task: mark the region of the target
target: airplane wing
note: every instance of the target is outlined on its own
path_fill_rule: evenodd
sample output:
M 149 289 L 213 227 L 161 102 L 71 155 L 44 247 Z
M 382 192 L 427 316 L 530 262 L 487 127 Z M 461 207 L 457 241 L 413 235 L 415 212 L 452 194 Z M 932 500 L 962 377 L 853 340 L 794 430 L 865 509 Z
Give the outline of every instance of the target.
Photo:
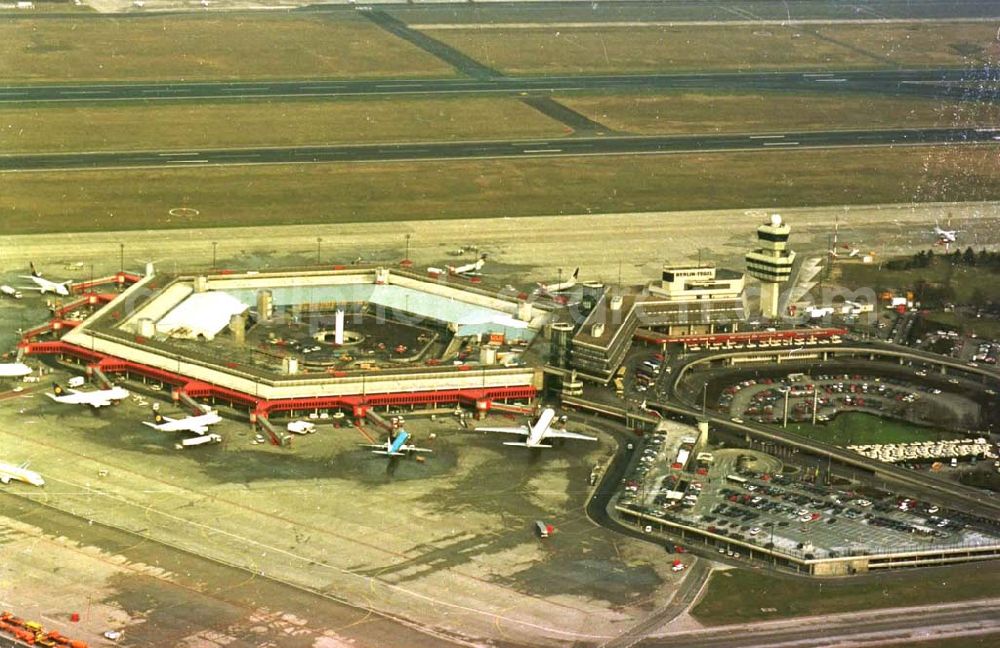
M 383 442 L 383 444 L 367 444 L 359 443 L 358 446 L 367 448 L 380 449 L 384 450 L 386 446 Z
M 598 439 L 594 437 L 566 431 L 566 430 L 555 429 L 550 427 L 543 435 L 542 439 L 557 438 L 563 438 L 583 440 L 597 441 Z
M 434 451 L 431 449 L 422 448 L 410 445 L 406 445 L 408 446 L 403 446 L 402 450 L 404 450 L 407 452 L 430 453 Z
M 524 436 L 528 436 L 530 433 L 530 429 L 526 427 L 511 428 L 507 427 L 477 427 L 474 431 L 481 432 L 501 433 L 512 434 L 518 434 Z

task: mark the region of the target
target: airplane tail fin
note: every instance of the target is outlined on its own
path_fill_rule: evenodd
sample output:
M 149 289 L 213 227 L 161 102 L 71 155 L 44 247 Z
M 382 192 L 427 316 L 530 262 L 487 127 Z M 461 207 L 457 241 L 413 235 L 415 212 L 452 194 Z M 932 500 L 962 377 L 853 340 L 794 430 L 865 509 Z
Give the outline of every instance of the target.
M 574 280 L 578 278 L 579 270 L 580 270 L 579 267 L 577 267 L 572 275 L 572 277 Z
M 29 262 L 29 266 L 31 271 L 31 275 L 35 277 L 41 277 L 40 273 L 38 273 L 38 272 L 33 264 L 33 262 Z

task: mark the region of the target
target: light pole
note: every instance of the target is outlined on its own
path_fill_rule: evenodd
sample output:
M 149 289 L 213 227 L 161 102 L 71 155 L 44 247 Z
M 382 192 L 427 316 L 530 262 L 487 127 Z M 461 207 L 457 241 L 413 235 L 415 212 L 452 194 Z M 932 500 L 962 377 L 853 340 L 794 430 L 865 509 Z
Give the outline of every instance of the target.
M 321 252 L 321 248 L 322 238 L 318 236 L 316 240 L 317 244 L 317 249 L 316 262 L 318 266 L 320 264 Z
M 120 241 L 119 246 L 120 250 L 120 272 L 124 273 L 124 243 Z
M 409 260 L 409 245 L 411 234 L 407 233 L 405 236 L 405 248 L 404 261 Z
M 217 266 L 217 248 L 218 244 L 215 240 L 212 243 L 212 269 L 214 270 Z

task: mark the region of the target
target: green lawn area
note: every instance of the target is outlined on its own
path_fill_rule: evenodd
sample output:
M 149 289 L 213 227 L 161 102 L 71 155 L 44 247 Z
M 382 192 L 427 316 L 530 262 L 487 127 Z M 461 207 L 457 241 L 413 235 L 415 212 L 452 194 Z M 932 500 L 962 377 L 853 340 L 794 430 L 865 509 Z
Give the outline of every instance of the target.
M 959 436 L 947 431 L 915 425 L 892 419 L 884 419 L 874 415 L 860 412 L 845 412 L 837 415 L 828 424 L 789 424 L 788 430 L 809 438 L 843 447 L 854 444 L 897 443 L 929 440 L 934 441 L 944 438 L 951 438 Z
M 453 70 L 438 59 L 361 18 L 343 12 L 337 16 L 271 12 L 248 15 L 209 14 L 201 15 L 184 14 L 136 17 L 90 16 L 0 21 L 0 80 L 8 82 L 61 82 L 163 80 L 206 80 L 290 78 L 454 76 Z
M 701 600 L 692 610 L 692 615 L 701 623 L 712 626 L 783 617 L 807 616 L 988 598 L 1000 596 L 1000 563 L 993 561 L 938 568 L 894 572 L 875 577 L 867 577 L 828 580 L 776 576 L 759 570 L 738 569 L 714 573 Z M 760 608 L 777 608 L 777 612 L 763 613 Z
M 792 130 L 816 130 L 980 126 L 1000 124 L 1000 105 L 991 103 L 955 102 L 909 97 L 884 97 L 861 94 L 825 94 L 690 92 L 657 94 L 560 96 L 560 102 L 612 129 L 637 134 L 657 135 L 662 134 L 746 132 L 786 132 Z
M 567 128 L 517 100 L 502 98 L 422 99 L 375 99 L 366 100 L 194 103 L 156 103 L 141 105 L 132 102 L 89 105 L 48 104 L 23 108 L 0 108 L 0 150 L 7 152 L 53 152 L 180 148 L 188 149 L 263 146 L 284 146 L 429 140 L 505 139 L 535 137 L 557 137 L 565 134 Z
M 487 29 L 424 29 L 426 33 L 453 46 L 489 66 L 514 74 L 641 72 L 645 71 L 678 72 L 708 70 L 744 71 L 789 70 L 824 70 L 977 65 L 1000 60 L 1000 48 L 995 39 L 996 26 L 989 23 L 918 23 L 891 26 L 838 24 L 815 28 L 809 26 L 745 25 L 602 27 L 538 27 Z
M 925 318 L 930 329 L 945 327 L 957 330 L 962 333 L 975 333 L 978 337 L 986 339 L 1000 339 L 1000 321 L 987 318 L 976 318 L 972 316 L 958 314 L 953 312 L 949 313 L 934 311 Z M 993 275 L 992 283 L 995 287 L 999 278 Z M 1000 291 L 994 287 L 994 298 Z
M 911 201 L 990 200 L 1000 199 L 1000 170 L 992 147 L 913 147 L 862 149 L 825 149 L 771 152 L 517 159 L 283 165 L 8 173 L 0 174 L 0 210 L 6 234 L 76 230 L 103 230 L 306 223 L 389 222 L 399 220 L 734 208 L 886 203 Z M 168 210 L 184 205 L 201 211 L 196 220 L 168 217 Z M 920 184 L 934 189 L 916 192 Z

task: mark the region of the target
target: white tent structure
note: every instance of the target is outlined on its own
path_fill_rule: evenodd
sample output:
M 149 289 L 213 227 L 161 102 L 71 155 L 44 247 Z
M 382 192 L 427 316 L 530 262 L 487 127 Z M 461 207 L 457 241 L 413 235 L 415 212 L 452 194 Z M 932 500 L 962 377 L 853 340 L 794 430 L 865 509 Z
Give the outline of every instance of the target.
M 155 324 L 158 333 L 178 338 L 211 340 L 222 330 L 229 325 L 231 317 L 245 312 L 249 307 L 234 296 L 223 292 L 210 291 L 192 294 L 177 305 Z

